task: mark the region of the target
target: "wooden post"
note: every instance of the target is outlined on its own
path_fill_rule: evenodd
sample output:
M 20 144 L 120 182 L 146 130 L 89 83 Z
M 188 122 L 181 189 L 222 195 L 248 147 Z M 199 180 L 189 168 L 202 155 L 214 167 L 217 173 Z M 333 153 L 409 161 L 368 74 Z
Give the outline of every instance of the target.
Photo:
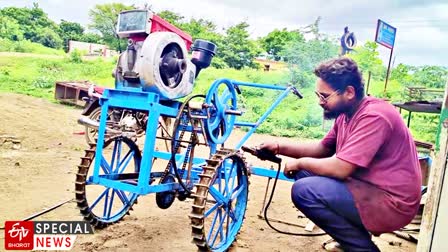
M 448 204 L 447 200 L 448 192 L 448 178 L 447 163 L 448 141 L 448 81 L 445 87 L 445 97 L 441 114 L 441 129 L 439 138 L 440 148 L 432 168 L 431 166 L 430 176 L 428 184 L 428 193 L 421 224 L 417 248 L 417 252 L 442 251 L 447 251 L 448 247 L 448 243 L 441 238 L 442 227 L 447 231 L 447 223 L 442 223 L 448 219 L 447 209 L 442 209 L 442 205 L 444 208 Z M 446 194 L 442 197 L 442 193 Z

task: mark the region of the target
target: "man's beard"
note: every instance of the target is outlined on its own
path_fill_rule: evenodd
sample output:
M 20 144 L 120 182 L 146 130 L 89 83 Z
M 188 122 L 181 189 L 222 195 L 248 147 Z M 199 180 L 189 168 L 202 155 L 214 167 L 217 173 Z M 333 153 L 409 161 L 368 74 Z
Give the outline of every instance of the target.
M 330 110 L 329 108 L 327 111 L 327 109 L 323 107 L 324 109 L 324 119 L 328 120 L 335 119 L 341 114 L 342 114 L 348 111 L 348 109 L 349 109 L 347 105 L 343 103 L 340 103 L 335 106 L 335 107 Z

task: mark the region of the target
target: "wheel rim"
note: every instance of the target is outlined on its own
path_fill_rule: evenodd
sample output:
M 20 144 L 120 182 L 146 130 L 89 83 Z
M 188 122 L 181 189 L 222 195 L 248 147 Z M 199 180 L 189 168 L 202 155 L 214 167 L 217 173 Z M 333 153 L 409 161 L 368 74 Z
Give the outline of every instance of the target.
M 139 195 L 121 190 L 105 187 L 101 185 L 93 184 L 91 182 L 92 177 L 88 176 L 86 183 L 85 195 L 87 202 L 89 212 L 101 223 L 112 223 L 121 219 L 130 209 Z M 106 142 L 103 150 L 100 171 L 99 175 L 113 175 L 113 177 L 117 177 L 121 174 L 126 173 L 138 173 L 140 169 L 141 155 L 135 143 L 130 139 L 121 137 L 117 137 Z M 92 168 L 90 174 L 94 174 Z

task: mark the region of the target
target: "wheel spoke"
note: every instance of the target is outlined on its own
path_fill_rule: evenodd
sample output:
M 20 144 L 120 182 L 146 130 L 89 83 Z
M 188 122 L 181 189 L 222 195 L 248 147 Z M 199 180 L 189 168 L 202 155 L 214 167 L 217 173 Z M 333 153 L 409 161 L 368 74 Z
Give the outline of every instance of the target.
M 106 194 L 108 192 L 109 188 L 106 188 L 100 196 L 90 205 L 89 210 L 92 210 L 97 204 Z
M 232 100 L 232 95 L 230 91 L 228 89 L 221 95 L 220 100 L 221 104 L 223 104 L 227 105 L 227 103 L 231 98 Z
M 107 209 L 109 197 L 109 194 L 110 188 L 107 188 L 107 192 L 106 192 L 104 205 L 103 210 L 103 216 L 106 216 L 107 214 Z
M 129 163 L 132 159 L 134 155 L 134 151 L 130 150 L 128 152 L 123 159 L 118 165 L 117 170 L 119 171 L 116 173 L 121 174 L 128 165 Z M 124 166 L 123 164 L 124 162 Z
M 109 219 L 111 214 L 112 209 L 115 196 L 115 190 L 112 190 L 112 194 L 110 198 L 110 202 L 108 208 L 106 218 Z
M 225 198 L 222 194 L 222 193 L 217 190 L 215 189 L 217 188 L 211 187 L 209 189 L 209 194 L 218 202 L 216 203 L 223 204 L 227 201 L 226 200 Z
M 121 149 L 122 143 L 122 141 L 118 141 L 118 144 L 115 145 L 118 145 L 117 154 L 116 160 L 117 162 L 116 167 L 114 170 L 114 166 L 112 163 L 111 167 L 115 173 L 118 171 L 119 167 L 119 163 L 121 159 L 120 160 L 121 155 L 122 147 Z
M 234 211 L 233 211 L 232 207 L 229 207 L 229 216 L 234 222 L 238 221 L 236 219 L 237 216 L 236 216 Z
M 101 158 L 101 163 L 100 165 L 105 175 L 106 174 L 110 174 L 111 172 L 111 168 L 108 163 L 105 159 L 103 155 Z
M 229 235 L 230 217 L 230 207 L 229 207 L 226 219 L 226 228 L 225 237 L 227 238 Z
M 217 209 L 216 213 L 215 211 L 215 216 L 213 218 L 212 225 L 211 223 L 210 229 L 207 236 L 207 240 L 210 240 L 210 236 L 212 235 L 216 221 L 218 217 L 218 215 L 220 211 L 220 209 Z
M 227 176 L 226 185 L 226 193 L 225 195 L 227 199 L 231 198 L 231 194 L 230 193 L 233 189 L 234 183 L 234 179 L 235 177 L 233 175 L 234 168 L 236 164 L 236 162 L 232 162 L 231 165 L 230 169 Z M 232 183 L 230 188 L 228 185 L 230 184 L 230 179 L 232 179 Z
M 225 211 L 223 215 L 221 208 L 220 210 L 219 213 L 219 226 L 218 226 L 215 234 L 212 240 L 211 245 L 213 247 L 219 234 L 221 242 L 223 239 L 224 241 L 224 234 L 222 228 L 223 228 L 224 220 L 227 214 Z
M 216 203 L 204 213 L 204 218 L 208 217 L 208 216 L 220 206 L 223 204 Z
M 115 141 L 113 148 L 112 157 L 111 161 L 110 166 L 111 169 L 109 170 L 113 171 L 114 169 L 115 160 L 117 151 L 118 148 L 119 150 L 119 145 L 118 143 L 122 142 L 120 141 Z
M 114 190 L 119 198 L 122 202 L 124 205 L 128 205 L 129 203 L 128 197 L 126 196 L 125 192 L 124 192 L 120 190 L 114 189 Z
M 216 115 L 211 123 L 209 127 L 213 130 L 219 127 L 219 123 L 220 124 L 222 119 L 220 114 L 216 114 Z
M 219 232 L 220 238 L 221 241 L 225 241 L 225 238 L 227 237 L 224 236 L 223 225 L 225 223 L 226 215 L 227 217 L 227 212 L 224 211 L 224 213 L 221 218 L 220 220 L 220 224 L 218 228 Z
M 232 166 L 232 173 L 231 171 L 230 175 L 232 179 L 231 187 L 230 187 L 233 193 L 235 182 L 235 180 L 239 180 L 238 179 L 237 175 L 238 177 L 237 170 L 236 172 L 233 168 L 237 165 L 235 161 Z M 230 194 L 230 198 L 232 197 Z

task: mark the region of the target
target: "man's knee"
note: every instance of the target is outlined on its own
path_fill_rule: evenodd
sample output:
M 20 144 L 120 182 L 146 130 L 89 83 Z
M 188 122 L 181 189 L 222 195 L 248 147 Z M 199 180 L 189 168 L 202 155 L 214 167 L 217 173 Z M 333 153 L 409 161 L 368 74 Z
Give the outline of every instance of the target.
M 312 203 L 316 201 L 315 193 L 315 187 L 316 179 L 312 177 L 306 177 L 308 178 L 303 178 L 296 181 L 293 185 L 291 191 L 291 198 L 294 204 L 297 208 L 302 209 L 307 207 Z

